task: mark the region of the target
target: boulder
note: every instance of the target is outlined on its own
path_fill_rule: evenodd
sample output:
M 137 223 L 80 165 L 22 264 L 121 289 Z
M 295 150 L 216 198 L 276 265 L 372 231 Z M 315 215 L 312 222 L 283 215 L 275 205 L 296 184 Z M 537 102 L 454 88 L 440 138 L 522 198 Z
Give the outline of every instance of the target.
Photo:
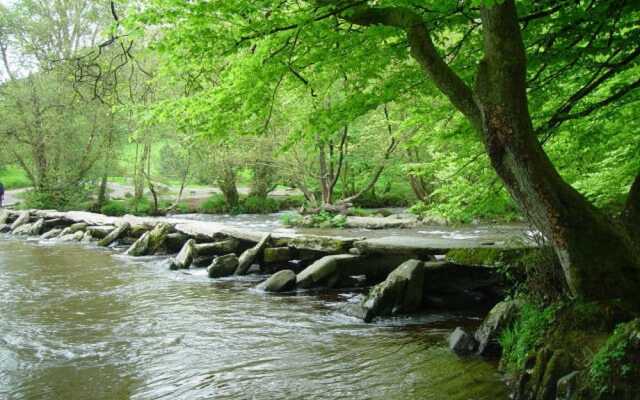
M 294 289 L 296 284 L 296 275 L 294 271 L 290 270 L 283 270 L 274 274 L 265 281 L 258 285 L 257 288 L 264 291 L 269 292 L 282 292 L 289 291 Z
M 468 334 L 465 330 L 460 327 L 457 327 L 448 338 L 449 349 L 455 353 L 460 356 L 469 356 L 475 353 L 478 344 L 472 335 Z
M 54 228 L 45 233 L 41 236 L 41 240 L 47 240 L 52 239 L 57 237 L 61 234 L 62 230 L 61 228 Z
M 334 287 L 341 274 L 338 270 L 340 265 L 359 260 L 359 256 L 347 254 L 343 254 L 337 255 L 326 256 L 316 261 L 297 275 L 296 281 L 296 285 L 301 288 L 310 288 L 314 286 L 325 286 Z
M 30 217 L 30 213 L 27 211 L 22 211 L 18 216 L 16 220 L 12 223 L 11 227 L 11 231 L 14 231 L 19 227 L 29 222 Z
M 197 245 L 195 247 L 197 255 L 202 257 L 217 256 L 235 253 L 238 249 L 240 242 L 234 238 L 224 240 L 210 243 L 195 244 Z
M 11 215 L 9 211 L 5 209 L 1 209 L 0 212 L 0 225 L 6 225 Z
M 184 234 L 179 232 L 171 233 L 166 237 L 165 246 L 168 252 L 172 253 L 176 253 L 180 251 L 188 240 L 190 240 L 188 236 Z
M 229 254 L 221 256 L 214 259 L 210 266 L 207 268 L 208 276 L 211 278 L 216 278 L 229 276 L 233 275 L 237 268 L 239 263 L 238 257 L 234 254 Z
M 89 243 L 93 241 L 94 240 L 93 237 L 89 231 L 85 231 L 83 236 L 81 240 L 81 242 L 85 243 Z
M 367 323 L 379 316 L 385 316 L 401 314 L 416 311 L 421 308 L 423 302 L 424 288 L 424 263 L 418 260 L 409 260 L 398 267 L 388 276 L 386 280 L 372 288 L 368 295 L 362 300 L 363 318 Z
M 0 226 L 0 233 L 9 233 L 11 230 L 11 226 L 8 224 L 3 224 L 1 225 Z
M 163 245 L 165 240 L 171 229 L 171 225 L 164 223 L 158 223 L 154 229 L 145 233 L 125 252 L 126 255 L 133 256 L 142 256 L 155 254 Z
M 99 246 L 107 247 L 117 240 L 118 240 L 127 234 L 130 228 L 130 224 L 127 222 L 125 222 L 119 226 L 115 228 L 106 236 L 98 242 Z
M 60 228 L 62 229 L 71 225 L 71 223 L 69 220 L 62 218 L 54 218 L 45 220 L 43 228 L 44 231 L 48 231 L 53 229 L 56 228 Z
M 82 231 L 78 231 L 74 233 L 61 234 L 59 240 L 63 242 L 66 242 L 81 241 L 84 236 L 84 232 Z
M 557 383 L 556 390 L 556 400 L 571 400 L 576 398 L 578 391 L 578 385 L 579 371 L 574 371 L 559 379 Z
M 34 236 L 40 236 L 43 231 L 45 219 L 41 218 L 39 220 L 32 224 L 30 224 L 30 228 L 26 233 L 27 235 Z
M 302 236 L 298 236 L 284 240 L 276 240 L 275 246 L 284 246 L 286 245 L 299 250 L 308 250 L 335 254 L 347 252 L 358 238 L 329 237 L 325 236 L 304 235 Z
M 69 227 L 69 232 L 71 233 L 75 233 L 80 231 L 84 231 L 83 232 L 88 228 L 88 225 L 89 224 L 80 222 L 81 223 L 75 223 L 70 226 Z
M 91 233 L 92 238 L 100 240 L 106 238 L 115 228 L 114 226 L 110 225 L 102 225 L 100 226 L 90 226 L 87 228 L 87 232 Z
M 504 301 L 499 303 L 494 306 L 485 318 L 480 326 L 475 332 L 474 337 L 478 344 L 478 355 L 499 355 L 501 351 L 499 340 L 501 333 L 513 323 L 517 316 L 519 308 L 518 303 L 514 300 L 509 301 Z
M 267 242 L 270 240 L 271 236 L 270 234 L 266 234 L 255 246 L 243 252 L 240 257 L 238 266 L 235 272 L 236 275 L 246 275 L 249 269 L 254 262 L 261 254 L 266 246 Z
M 195 247 L 196 243 L 194 239 L 189 239 L 184 245 L 176 257 L 170 261 L 170 269 L 174 270 L 181 269 L 189 268 L 194 259 L 195 253 L 196 252 Z
M 263 256 L 263 262 L 266 264 L 272 264 L 285 263 L 293 259 L 292 249 L 288 247 L 269 247 L 264 249 Z
M 28 235 L 28 232 L 30 232 L 33 224 L 31 223 L 28 223 L 21 225 L 12 231 L 13 234 L 16 235 Z

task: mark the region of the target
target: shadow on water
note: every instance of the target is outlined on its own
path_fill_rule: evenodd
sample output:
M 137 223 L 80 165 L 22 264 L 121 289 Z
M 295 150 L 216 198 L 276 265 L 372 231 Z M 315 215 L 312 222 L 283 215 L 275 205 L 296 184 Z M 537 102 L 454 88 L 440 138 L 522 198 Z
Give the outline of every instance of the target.
M 251 289 L 261 277 L 211 281 L 201 270 L 188 274 L 168 271 L 160 258 L 149 258 L 133 261 L 106 251 L 73 244 L 46 245 L 0 238 L 0 399 L 248 399 L 502 399 L 508 397 L 493 364 L 477 359 L 459 360 L 446 349 L 445 337 L 454 325 L 477 325 L 478 316 L 443 314 L 387 320 L 368 325 L 341 312 L 341 303 L 352 301 L 357 293 L 300 293 L 296 295 L 268 295 Z

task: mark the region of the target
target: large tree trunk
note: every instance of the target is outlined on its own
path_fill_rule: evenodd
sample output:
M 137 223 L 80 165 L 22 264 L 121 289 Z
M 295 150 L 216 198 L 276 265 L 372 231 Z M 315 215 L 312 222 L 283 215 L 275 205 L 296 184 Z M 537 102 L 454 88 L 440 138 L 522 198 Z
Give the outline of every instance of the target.
M 554 247 L 563 267 L 568 286 L 573 294 L 591 299 L 607 299 L 621 297 L 640 304 L 640 255 L 627 230 L 596 208 L 561 178 L 539 143 L 534 133 L 528 109 L 526 89 L 526 56 L 513 0 L 507 0 L 499 5 L 482 8 L 481 15 L 483 26 L 485 57 L 480 67 L 476 83 L 476 100 L 482 116 L 482 130 L 485 146 L 493 166 L 511 194 L 537 228 L 542 231 Z
M 224 166 L 222 173 L 218 180 L 218 185 L 223 195 L 225 202 L 230 209 L 233 209 L 237 207 L 239 203 L 239 194 L 237 189 L 236 180 L 236 172 L 235 168 L 228 166 Z
M 640 244 L 640 174 L 638 174 L 635 179 L 631 187 L 624 210 L 622 214 L 622 221 L 634 238 L 636 244 Z

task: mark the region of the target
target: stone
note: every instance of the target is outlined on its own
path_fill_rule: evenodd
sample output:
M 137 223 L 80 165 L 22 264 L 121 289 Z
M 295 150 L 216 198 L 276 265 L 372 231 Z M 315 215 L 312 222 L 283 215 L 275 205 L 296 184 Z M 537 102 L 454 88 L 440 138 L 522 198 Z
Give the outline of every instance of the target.
M 91 233 L 92 238 L 99 240 L 106 238 L 115 228 L 114 226 L 108 225 L 103 225 L 101 226 L 90 226 L 87 228 L 87 232 Z
M 289 239 L 284 243 L 280 243 L 280 241 L 276 241 L 276 245 L 286 245 L 299 250 L 305 250 L 318 251 L 324 253 L 330 253 L 334 254 L 347 252 L 352 246 L 357 239 L 353 238 L 347 238 L 331 237 L 308 235 L 298 236 Z
M 11 226 L 8 224 L 2 224 L 4 225 L 0 225 L 0 233 L 9 233 L 11 230 Z
M 459 356 L 469 356 L 475 353 L 478 344 L 472 335 L 468 334 L 465 330 L 458 326 L 451 334 L 448 339 L 449 349 Z
M 274 264 L 285 263 L 289 261 L 293 258 L 292 250 L 288 247 L 268 247 L 264 249 L 263 256 L 263 262 L 266 264 Z
M 235 272 L 235 275 L 246 275 L 249 269 L 256 259 L 260 256 L 267 244 L 271 237 L 271 234 L 266 234 L 255 246 L 243 252 L 240 257 L 238 266 Z
M 424 272 L 423 268 L 424 264 L 418 260 L 409 260 L 399 266 L 389 275 L 385 281 L 373 287 L 369 293 L 363 300 L 361 304 L 363 309 L 364 320 L 368 322 L 372 321 L 375 317 L 402 314 L 416 311 L 422 307 L 424 292 Z
M 159 223 L 154 228 L 154 229 L 143 234 L 125 253 L 126 255 L 133 256 L 142 256 L 155 254 L 163 245 L 165 240 L 171 229 L 171 225 L 164 223 Z
M 189 239 L 184 245 L 177 256 L 171 260 L 170 265 L 170 269 L 175 270 L 180 269 L 184 269 L 189 268 L 194 259 L 196 251 L 195 246 L 197 242 L 193 239 Z
M 75 223 L 70 226 L 69 227 L 69 232 L 71 233 L 75 233 L 79 231 L 83 231 L 83 232 L 88 228 L 88 224 L 86 223 Z
M 44 218 L 40 218 L 40 219 L 31 225 L 31 229 L 27 232 L 28 235 L 35 236 L 39 236 L 43 232 L 44 226 L 44 222 L 45 222 Z
M 18 226 L 16 229 L 15 228 L 12 232 L 12 234 L 17 235 L 28 235 L 29 230 L 30 231 L 33 224 L 29 223 Z
M 557 384 L 560 379 L 574 369 L 573 360 L 569 353 L 563 350 L 556 350 L 553 353 L 545 369 L 541 384 L 537 391 L 537 400 L 555 400 L 556 396 Z
M 62 229 L 71 225 L 71 221 L 61 218 L 54 218 L 52 219 L 46 219 L 43 228 L 44 231 L 48 231 L 56 228 L 60 228 Z
M 11 215 L 9 211 L 5 209 L 1 209 L 0 212 L 0 225 L 6 225 Z
M 515 321 L 519 310 L 518 303 L 514 300 L 509 301 L 504 301 L 499 303 L 494 306 L 485 318 L 480 326 L 475 332 L 474 337 L 478 344 L 478 355 L 499 355 L 501 351 L 499 340 L 500 334 Z
M 576 397 L 578 390 L 578 385 L 579 371 L 574 371 L 559 379 L 556 386 L 556 400 L 572 400 Z
M 237 239 L 232 238 L 224 240 L 210 243 L 195 244 L 197 245 L 195 247 L 197 255 L 203 257 L 224 255 L 234 253 L 238 250 L 240 243 Z
M 89 231 L 85 231 L 83 236 L 81 240 L 82 243 L 89 243 L 93 241 L 94 240 L 93 237 Z
M 189 240 L 188 236 L 184 234 L 179 232 L 171 233 L 166 237 L 165 246 L 168 252 L 172 253 L 176 253 L 180 251 L 183 247 L 185 243 Z
M 75 242 L 81 241 L 84 236 L 84 232 L 82 231 L 78 231 L 74 233 L 61 234 L 59 240 L 63 242 L 70 242 L 77 241 Z
M 314 286 L 321 286 L 325 285 L 330 286 L 331 281 L 335 281 L 337 276 L 339 276 L 338 269 L 339 265 L 359 259 L 358 256 L 347 254 L 342 254 L 340 255 L 336 255 L 326 256 L 316 261 L 297 275 L 296 285 L 301 288 L 310 288 Z
M 265 281 L 258 285 L 257 288 L 264 291 L 269 292 L 284 292 L 289 291 L 294 289 L 296 285 L 296 275 L 294 271 L 290 270 L 281 270 L 274 274 Z
M 14 231 L 19 227 L 29 222 L 30 217 L 30 213 L 28 211 L 24 211 L 19 214 L 17 219 L 12 223 L 11 227 L 11 231 Z
M 127 234 L 130 228 L 130 224 L 127 222 L 125 222 L 119 226 L 115 228 L 106 236 L 98 242 L 99 246 L 107 247 L 117 240 L 118 240 Z
M 236 270 L 239 263 L 238 257 L 234 254 L 229 254 L 221 256 L 215 258 L 209 267 L 207 267 L 208 276 L 211 278 L 217 278 L 229 276 L 233 275 Z
M 49 240 L 57 237 L 61 234 L 62 230 L 61 228 L 56 228 L 52 229 L 42 235 L 41 236 L 41 240 Z

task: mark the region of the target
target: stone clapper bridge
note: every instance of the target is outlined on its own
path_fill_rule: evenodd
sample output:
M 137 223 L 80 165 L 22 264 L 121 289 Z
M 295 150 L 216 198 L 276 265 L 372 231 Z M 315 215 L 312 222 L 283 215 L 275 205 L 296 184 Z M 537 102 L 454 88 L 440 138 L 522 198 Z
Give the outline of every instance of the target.
M 99 246 L 126 249 L 125 254 L 133 257 L 153 255 L 175 255 L 168 261 L 171 270 L 206 267 L 210 278 L 247 274 L 256 270 L 273 275 L 258 285 L 259 289 L 269 292 L 285 292 L 303 289 L 326 288 L 333 289 L 373 286 L 369 292 L 351 312 L 368 322 L 378 317 L 406 314 L 427 310 L 489 309 L 503 298 L 504 284 L 502 276 L 491 262 L 482 261 L 512 259 L 536 250 L 535 243 L 524 240 L 484 243 L 476 239 L 451 240 L 440 238 L 394 236 L 371 239 L 348 237 L 269 233 L 233 228 L 219 223 L 167 218 L 113 217 L 87 212 L 63 212 L 44 210 L 13 211 L 4 209 L 0 211 L 0 231 L 17 235 L 38 236 L 43 240 L 95 243 Z

